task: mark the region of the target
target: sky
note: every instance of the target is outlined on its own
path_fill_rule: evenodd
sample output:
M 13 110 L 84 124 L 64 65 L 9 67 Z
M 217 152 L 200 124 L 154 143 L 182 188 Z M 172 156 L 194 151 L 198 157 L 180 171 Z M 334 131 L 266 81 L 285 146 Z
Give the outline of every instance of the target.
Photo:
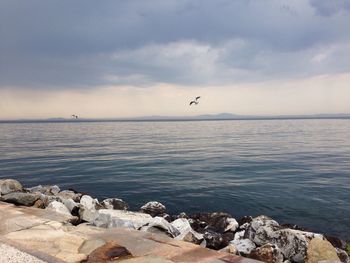
M 83 118 L 119 118 L 156 115 L 161 116 L 190 116 L 202 114 L 230 113 L 248 115 L 278 115 L 340 113 L 350 113 L 350 0 L 147 0 L 108 0 L 102 1 L 80 0 L 0 0 L 0 119 L 21 119 L 61 117 L 66 118 L 76 114 Z M 198 105 L 189 107 L 189 101 L 198 95 L 202 97 Z

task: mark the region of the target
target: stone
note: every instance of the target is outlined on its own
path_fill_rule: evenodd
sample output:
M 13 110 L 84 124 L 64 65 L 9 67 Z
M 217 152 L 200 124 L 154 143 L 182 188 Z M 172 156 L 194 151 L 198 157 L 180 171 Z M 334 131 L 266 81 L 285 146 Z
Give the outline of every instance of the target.
M 162 217 L 153 217 L 147 225 L 141 227 L 140 230 L 144 231 L 153 232 L 149 230 L 155 228 L 160 229 L 166 233 L 169 236 L 173 238 L 179 235 L 180 235 L 180 233 L 177 228 L 176 228 Z
M 329 241 L 321 239 L 322 238 L 313 238 L 309 243 L 309 245 L 307 249 L 307 252 L 306 263 L 317 263 L 321 261 L 325 261 L 340 262 L 340 260 L 337 255 L 337 251 L 336 250 Z
M 231 221 L 232 224 L 231 216 L 230 214 L 221 212 L 216 212 L 212 213 L 199 213 L 191 215 L 190 217 L 193 221 L 191 223 L 192 228 L 196 231 L 200 233 L 207 231 L 205 230 L 209 230 L 220 233 L 224 233 Z M 231 219 L 228 221 L 229 217 Z
M 46 207 L 51 203 L 51 202 L 56 201 L 60 202 L 62 200 L 59 197 L 51 195 L 46 195 L 39 192 L 34 192 L 34 194 L 38 194 L 41 201 L 43 202 L 45 208 Z
M 347 242 L 337 237 L 327 235 L 323 236 L 335 247 L 343 250 L 346 250 Z
M 236 254 L 234 255 L 238 254 L 237 248 L 234 246 L 236 245 L 230 244 L 229 245 L 219 250 L 220 252 L 224 252 L 234 254 Z
M 99 215 L 98 211 L 94 209 L 89 209 L 83 206 L 81 208 L 80 206 L 78 213 L 80 220 L 91 223 L 95 223 L 94 222 Z
M 35 194 L 29 193 L 16 192 L 12 192 L 0 197 L 0 201 L 2 201 L 15 204 L 16 205 L 32 206 L 39 198 L 39 196 Z
M 153 217 L 157 216 L 161 216 L 166 212 L 166 208 L 163 204 L 159 203 L 161 202 L 151 201 L 142 206 L 140 210 L 143 214 L 144 213 L 151 215 Z
M 73 202 L 73 199 L 69 198 L 70 199 L 66 199 L 62 200 L 62 203 L 66 206 L 70 213 L 72 213 L 72 212 L 74 209 L 79 207 L 78 202 L 77 204 L 74 200 Z
M 256 247 L 256 245 L 251 240 L 247 239 L 236 239 L 231 241 L 230 244 L 235 246 L 236 249 L 240 254 L 247 255 L 253 251 Z
M 3 179 L 5 180 L 0 180 L 0 196 L 3 195 L 5 195 L 12 192 L 22 191 L 22 187 L 21 183 L 16 180 L 10 179 Z
M 278 223 L 270 218 L 265 216 L 260 216 L 253 219 L 246 231 L 245 237 L 253 241 L 258 246 L 264 245 L 268 243 L 273 244 L 279 247 L 281 251 L 285 258 L 289 259 L 296 262 L 305 262 L 306 253 L 310 240 L 316 237 L 323 238 L 322 234 L 319 234 L 280 227 Z
M 56 195 L 61 198 L 62 201 L 67 199 L 71 199 L 75 202 L 80 202 L 81 195 L 69 190 L 65 190 L 61 191 Z
M 213 231 L 208 230 L 210 231 L 206 231 L 203 236 L 206 242 L 206 247 L 209 248 L 213 249 L 218 250 L 226 246 L 223 243 L 223 239 L 221 234 Z
M 51 202 L 46 208 L 47 210 L 51 210 L 56 212 L 59 213 L 64 214 L 70 216 L 71 216 L 71 214 L 68 208 L 63 204 L 59 202 L 55 201 Z
M 253 217 L 251 216 L 245 216 L 241 218 L 238 220 L 239 227 L 240 226 L 247 224 L 250 224 L 253 219 Z
M 41 193 L 47 195 L 56 195 L 60 192 L 60 188 L 56 185 L 47 185 L 45 186 L 39 185 L 34 187 L 28 188 L 26 190 L 32 193 Z
M 107 243 L 91 252 L 91 253 L 88 257 L 86 263 L 109 262 L 116 260 L 117 261 L 122 261 L 125 259 L 132 258 L 132 254 L 125 247 L 121 246 L 115 242 L 111 241 Z
M 337 248 L 336 249 L 337 255 L 341 262 L 344 263 L 350 263 L 350 259 L 348 253 L 345 251 L 341 249 Z
M 253 250 L 248 256 L 250 258 L 256 259 L 267 263 L 283 263 L 283 255 L 279 248 L 275 245 L 271 244 L 266 244 Z
M 226 219 L 227 225 L 224 231 L 224 232 L 231 231 L 233 232 L 236 231 L 239 225 L 237 221 L 235 220 L 237 219 L 232 218 L 228 218 Z
M 132 212 L 121 210 L 114 210 L 102 209 L 98 211 L 97 216 L 94 220 L 93 223 L 95 226 L 108 228 L 117 227 L 123 227 L 135 229 L 139 229 L 143 226 L 147 225 L 152 221 L 152 217 L 148 214 L 140 213 L 136 212 Z
M 93 199 L 91 196 L 87 195 L 83 195 L 80 200 L 80 203 L 85 209 L 94 210 L 97 208 L 98 204 L 98 203 L 97 199 Z
M 101 204 L 105 209 L 109 209 L 124 210 L 128 210 L 129 207 L 128 204 L 121 199 L 115 198 L 109 198 L 102 201 Z
M 203 240 L 204 239 L 203 234 L 201 234 L 193 230 L 189 222 L 186 218 L 179 218 L 170 223 L 172 226 L 176 228 L 179 232 L 180 234 L 174 238 L 177 240 L 181 240 L 194 243 L 196 244 L 200 244 Z
M 38 208 L 44 209 L 45 207 L 45 206 L 44 202 L 40 199 L 38 199 L 33 205 L 33 207 Z

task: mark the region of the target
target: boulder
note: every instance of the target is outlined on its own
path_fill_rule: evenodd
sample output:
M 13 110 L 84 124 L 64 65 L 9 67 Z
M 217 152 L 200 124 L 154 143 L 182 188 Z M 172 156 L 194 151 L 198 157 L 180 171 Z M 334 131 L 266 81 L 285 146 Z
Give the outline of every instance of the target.
M 0 197 L 0 201 L 2 201 L 15 204 L 16 205 L 32 206 L 39 198 L 39 195 L 30 193 L 14 192 L 10 192 L 12 193 L 9 193 Z
M 256 247 L 256 245 L 251 240 L 247 239 L 237 239 L 230 241 L 230 244 L 235 246 L 236 249 L 240 254 L 247 255 L 253 251 Z
M 350 263 L 350 259 L 348 253 L 345 251 L 341 249 L 337 248 L 336 249 L 337 255 L 341 262 L 344 263 Z
M 151 215 L 153 217 L 157 216 L 161 216 L 166 212 L 166 208 L 163 204 L 159 203 L 161 202 L 151 201 L 142 206 L 140 210 L 143 214 L 144 213 Z
M 43 202 L 44 208 L 48 206 L 51 202 L 56 201 L 60 202 L 62 200 L 59 197 L 51 195 L 46 195 L 39 192 L 35 192 L 33 193 L 39 195 L 40 200 Z
M 172 222 L 171 221 L 171 225 L 176 228 L 179 232 L 179 235 L 174 238 L 177 240 L 181 240 L 194 243 L 196 244 L 200 244 L 203 240 L 203 234 L 201 234 L 193 230 L 189 222 L 186 218 L 179 218 Z
M 276 245 L 270 244 L 266 244 L 253 250 L 248 256 L 250 258 L 256 259 L 267 263 L 283 263 L 283 255 L 281 251 Z
M 308 232 L 291 229 L 280 227 L 278 223 L 270 218 L 265 216 L 260 216 L 253 219 L 245 233 L 245 237 L 251 239 L 256 245 L 260 246 L 264 245 L 268 243 L 273 244 L 279 247 L 284 256 L 284 257 L 296 262 L 304 262 L 306 255 L 306 253 L 310 240 L 316 237 L 323 238 L 322 234 L 319 234 Z
M 65 190 L 61 191 L 56 195 L 61 198 L 62 201 L 66 199 L 71 199 L 75 202 L 80 202 L 81 194 L 79 194 L 69 190 Z
M 121 199 L 115 198 L 109 198 L 102 201 L 101 204 L 105 209 L 109 209 L 124 210 L 128 210 L 129 207 L 128 204 Z
M 159 232 L 159 230 L 162 232 L 164 232 L 169 236 L 173 238 L 179 236 L 180 233 L 177 228 L 176 228 L 162 217 L 155 217 L 151 219 L 150 222 L 140 228 L 139 230 L 144 231 L 155 233 Z
M 83 195 L 80 200 L 80 204 L 85 208 L 91 210 L 99 209 L 101 206 L 98 201 L 97 199 L 93 199 L 91 196 L 87 195 Z
M 152 221 L 152 217 L 150 215 L 142 213 L 125 211 L 123 210 L 117 210 L 99 209 L 96 217 L 93 222 L 95 226 L 108 228 L 115 227 L 123 227 L 135 229 L 139 229 L 143 226 L 147 225 Z
M 12 192 L 22 191 L 22 185 L 17 180 L 9 179 L 3 179 L 5 180 L 0 180 L 0 196 L 3 195 L 5 195 Z
M 94 222 L 99 215 L 98 211 L 94 209 L 89 209 L 83 206 L 82 205 L 79 209 L 78 213 L 80 220 L 91 223 L 95 223 Z
M 62 200 L 62 203 L 66 206 L 70 213 L 72 213 L 73 210 L 78 208 L 79 207 L 78 202 L 77 204 L 74 200 L 73 202 L 73 199 L 69 198 L 70 199 L 66 199 Z
M 44 202 L 40 199 L 38 199 L 33 205 L 33 207 L 43 209 L 45 208 L 45 206 Z
M 191 224 L 192 228 L 196 231 L 202 233 L 206 231 L 206 230 L 210 230 L 215 232 L 222 233 L 223 233 L 230 230 L 226 230 L 229 226 L 229 229 L 235 227 L 235 221 L 231 216 L 230 214 L 221 212 L 216 212 L 212 213 L 199 213 L 191 215 L 190 218 L 192 219 Z
M 31 193 L 41 193 L 47 195 L 56 195 L 60 192 L 60 188 L 56 185 L 51 185 L 53 186 L 47 185 L 45 186 L 40 185 L 33 187 L 25 189 Z
M 224 241 L 222 235 L 222 234 L 209 230 L 205 232 L 203 236 L 206 242 L 206 247 L 213 249 L 218 250 L 224 247 L 225 247 Z
M 337 237 L 326 235 L 324 236 L 332 245 L 333 246 L 342 250 L 346 250 L 347 242 Z
M 47 210 L 51 210 L 61 214 L 64 214 L 68 216 L 72 216 L 70 212 L 67 207 L 63 204 L 59 202 L 55 201 L 51 202 L 46 208 Z
M 336 249 L 333 247 L 329 241 L 321 239 L 322 238 L 313 238 L 309 243 L 309 245 L 307 251 L 306 263 L 317 263 L 321 261 L 341 262 L 339 258 L 338 258 Z
M 237 221 L 235 220 L 237 219 L 232 218 L 228 218 L 226 219 L 227 225 L 224 231 L 225 232 L 229 231 L 233 232 L 236 231 L 239 225 Z

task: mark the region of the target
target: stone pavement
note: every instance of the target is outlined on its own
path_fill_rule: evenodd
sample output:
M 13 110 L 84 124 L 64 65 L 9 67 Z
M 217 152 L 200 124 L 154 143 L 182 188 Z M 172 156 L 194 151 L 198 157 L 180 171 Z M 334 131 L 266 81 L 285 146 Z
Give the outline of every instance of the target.
M 68 262 L 123 262 L 127 263 L 148 262 L 156 263 L 189 262 L 213 263 L 228 262 L 253 263 L 257 261 L 218 251 L 207 249 L 191 243 L 175 240 L 163 235 L 121 228 L 104 229 L 82 224 L 75 226 L 66 223 L 70 217 L 47 210 L 28 207 L 22 207 L 0 202 L 0 250 L 11 253 L 13 262 L 51 262 L 55 263 Z M 6 254 L 0 253 L 0 263 L 5 258 Z M 23 261 L 21 257 L 29 259 Z

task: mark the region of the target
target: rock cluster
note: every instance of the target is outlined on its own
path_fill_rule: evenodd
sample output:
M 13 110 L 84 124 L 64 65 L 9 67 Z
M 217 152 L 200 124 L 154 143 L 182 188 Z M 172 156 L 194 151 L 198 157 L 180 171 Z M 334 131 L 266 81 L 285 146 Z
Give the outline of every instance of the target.
M 346 251 L 346 242 L 335 237 L 331 237 L 316 233 L 309 232 L 304 229 L 294 225 L 281 225 L 273 219 L 263 215 L 254 218 L 249 216 L 244 217 L 237 220 L 229 214 L 220 212 L 214 213 L 198 213 L 191 215 L 181 214 L 174 216 L 169 216 L 164 205 L 155 201 L 149 202 L 142 206 L 139 212 L 128 211 L 129 206 L 122 200 L 118 198 L 110 198 L 100 201 L 88 195 L 69 190 L 62 190 L 57 186 L 38 186 L 30 188 L 25 188 L 15 179 L 0 180 L 0 201 L 12 203 L 17 205 L 30 206 L 49 210 L 66 215 L 72 224 L 79 224 L 85 222 L 98 227 L 111 228 L 120 227 L 161 234 L 180 240 L 194 243 L 209 248 L 248 257 L 270 263 L 295 262 L 316 262 L 324 260 L 329 260 L 336 262 L 350 263 L 349 256 Z

